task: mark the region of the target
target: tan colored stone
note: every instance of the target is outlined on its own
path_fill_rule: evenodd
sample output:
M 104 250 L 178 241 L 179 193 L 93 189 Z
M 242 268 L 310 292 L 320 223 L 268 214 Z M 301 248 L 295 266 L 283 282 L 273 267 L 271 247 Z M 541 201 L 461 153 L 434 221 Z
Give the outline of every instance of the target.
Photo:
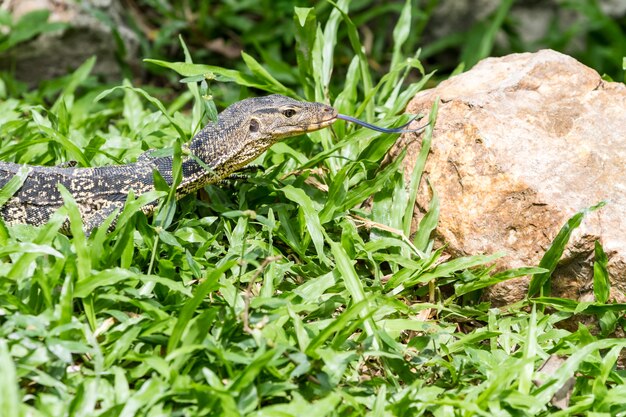
M 427 113 L 438 96 L 441 102 L 431 150 L 425 172 L 441 199 L 440 221 L 436 232 L 439 239 L 447 243 L 451 252 L 458 255 L 505 251 L 507 255 L 498 266 L 505 268 L 536 265 L 563 224 L 576 212 L 604 200 L 610 201 L 605 208 L 588 215 L 573 236 L 553 280 L 553 294 L 578 299 L 592 292 L 593 250 L 594 240 L 599 239 L 608 255 L 613 284 L 622 294 L 626 291 L 626 88 L 623 84 L 603 81 L 596 72 L 568 56 L 549 50 L 486 59 L 467 72 L 443 82 L 436 88 L 419 93 L 408 106 L 410 113 Z M 528 278 L 505 282 L 490 290 L 489 298 L 499 305 L 525 297 Z M 407 146 L 406 171 L 412 171 L 420 144 L 406 134 L 395 149 Z M 418 219 L 428 205 L 427 187 L 422 183 L 415 214 Z

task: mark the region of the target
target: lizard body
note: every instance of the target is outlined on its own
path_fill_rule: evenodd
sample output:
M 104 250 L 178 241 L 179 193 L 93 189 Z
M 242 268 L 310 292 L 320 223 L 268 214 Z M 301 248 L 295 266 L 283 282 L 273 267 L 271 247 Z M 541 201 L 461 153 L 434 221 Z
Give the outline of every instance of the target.
M 226 177 L 255 159 L 273 144 L 285 138 L 324 128 L 337 120 L 337 113 L 332 107 L 318 103 L 300 102 L 282 95 L 272 95 L 242 100 L 232 105 L 219 114 L 218 123 L 210 123 L 194 136 L 188 147 L 189 152 L 196 157 L 184 156 L 182 164 L 182 181 L 177 187 L 176 193 L 179 198 Z M 30 166 L 28 175 L 22 186 L 0 209 L 0 215 L 8 224 L 21 223 L 37 225 L 45 224 L 51 215 L 64 204 L 57 184 L 62 184 L 72 195 L 76 201 L 82 218 L 85 232 L 89 233 L 117 209 L 121 210 L 131 189 L 136 197 L 155 189 L 153 173 L 156 169 L 171 186 L 172 182 L 172 157 L 152 157 L 149 151 L 140 156 L 137 162 L 123 165 L 88 168 L 71 168 Z M 0 187 L 4 186 L 21 168 L 20 164 L 0 162 Z M 154 201 L 141 210 L 150 214 L 157 205 Z

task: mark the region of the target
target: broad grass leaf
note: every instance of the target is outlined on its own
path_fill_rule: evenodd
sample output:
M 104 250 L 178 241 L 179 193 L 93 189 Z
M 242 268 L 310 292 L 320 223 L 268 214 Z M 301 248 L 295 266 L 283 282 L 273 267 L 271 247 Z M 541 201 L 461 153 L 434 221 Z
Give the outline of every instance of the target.
M 187 296 L 191 296 L 191 291 L 178 282 L 166 278 L 155 276 L 145 275 L 127 270 L 122 268 L 113 268 L 104 270 L 77 281 L 74 290 L 74 296 L 77 298 L 83 298 L 89 296 L 98 288 L 108 286 L 112 286 L 118 283 L 132 280 L 136 280 L 140 282 L 151 282 L 163 285 L 169 289 Z
M 65 275 L 61 288 L 58 303 L 58 308 L 54 311 L 55 317 L 58 321 L 60 325 L 67 325 L 71 322 L 73 314 L 74 298 L 74 276 L 76 272 L 72 270 L 75 269 L 74 264 L 70 264 L 69 273 Z
M 85 379 L 78 387 L 75 394 L 73 396 L 70 406 L 75 416 L 85 416 L 94 415 L 96 406 L 99 400 L 98 385 L 98 379 Z
M 265 80 L 260 80 L 256 77 L 239 71 L 209 65 L 197 64 L 193 64 L 182 62 L 170 62 L 153 59 L 145 59 L 143 61 L 171 69 L 186 77 L 195 76 L 204 74 L 206 79 L 213 79 L 224 82 L 233 82 L 239 85 L 249 87 L 256 88 L 273 93 L 282 94 L 288 93 L 289 90 L 285 91 L 285 88 L 278 88 Z M 293 98 L 298 96 L 292 92 Z
M 394 28 L 393 33 L 394 46 L 393 47 L 393 54 L 391 64 L 391 68 L 401 59 L 402 47 L 408 38 L 411 30 L 411 12 L 413 8 L 411 0 L 406 0 L 401 13 Z
M 37 236 L 33 239 L 32 243 L 36 245 L 47 245 L 51 247 L 53 246 L 53 240 L 57 235 L 59 230 L 65 221 L 67 214 L 65 207 L 62 207 L 54 213 L 46 224 L 39 229 Z M 31 263 L 42 255 L 39 253 L 23 253 L 18 259 L 14 261 L 7 277 L 13 280 L 22 279 L 27 276 L 29 276 L 28 269 Z
M 0 338 L 0 367 L 2 370 L 2 378 L 0 378 L 0 407 L 0 414 L 4 416 L 9 416 L 22 415 L 22 396 L 20 395 L 19 382 L 17 375 L 16 368 L 9 350 L 6 340 Z
M 310 235 L 320 261 L 328 265 L 330 261 L 324 252 L 324 233 L 318 213 L 311 199 L 302 189 L 296 188 L 290 185 L 287 185 L 281 189 L 286 198 L 298 204 L 303 211 L 306 227 Z
M 593 394 L 598 398 L 606 398 L 609 388 L 612 385 L 610 380 L 612 372 L 613 374 L 618 366 L 618 362 L 623 346 L 615 346 L 608 351 L 602 358 L 599 364 L 600 369 L 596 378 L 593 382 Z M 623 404 L 620 400 L 620 403 L 623 407 Z
M 396 246 L 401 246 L 403 250 L 408 249 L 403 243 L 407 243 L 405 237 L 402 232 L 402 220 L 406 205 L 407 193 L 403 174 L 400 170 L 390 177 L 387 185 L 383 187 L 373 196 L 370 213 L 371 213 L 370 219 L 376 223 L 387 226 L 394 230 L 382 230 L 382 228 L 372 228 L 369 236 L 373 239 L 367 243 L 372 243 L 381 238 L 387 237 L 391 233 L 401 238 L 397 240 Z
M 428 271 L 414 276 L 404 281 L 401 285 L 401 289 L 399 288 L 394 289 L 394 293 L 396 293 L 400 290 L 406 289 L 418 284 L 452 276 L 455 272 L 482 265 L 487 264 L 496 260 L 504 255 L 503 252 L 491 255 L 479 255 L 455 258 L 445 263 L 440 264 Z M 393 284 L 390 280 L 385 287 L 385 290 L 391 290 Z
M 344 175 L 340 170 L 341 174 L 333 180 L 333 185 L 331 189 L 333 196 L 343 196 L 341 199 L 334 197 L 327 200 L 325 205 L 320 214 L 320 222 L 326 223 L 332 219 L 338 213 L 344 212 L 363 202 L 373 194 L 379 191 L 387 184 L 389 180 L 397 171 L 402 161 L 404 153 L 384 168 L 371 179 L 362 181 L 357 185 L 346 192 L 343 187 Z
M 314 101 L 318 101 L 320 102 L 325 100 L 325 90 L 323 78 L 323 69 L 325 64 L 324 47 L 324 42 L 325 38 L 324 33 L 321 28 L 321 24 L 317 24 L 316 33 L 313 45 L 312 57 L 311 62 L 313 69 L 312 75 L 314 82 Z
M 177 202 L 177 187 L 181 182 L 183 177 L 182 172 L 182 145 L 180 139 L 173 144 L 172 171 L 172 183 L 167 188 L 167 195 L 158 208 L 154 216 L 154 225 L 163 229 L 168 228 L 173 220 Z M 160 182 L 167 184 L 162 178 L 159 171 L 154 170 L 155 185 L 159 176 Z
M 398 136 L 397 132 L 390 134 L 377 134 L 373 140 L 369 142 L 359 143 L 361 151 L 358 156 L 358 161 L 365 161 L 377 164 L 379 164 L 383 157 L 388 154 L 389 149 L 397 142 Z M 399 118 L 398 121 L 390 123 L 387 121 L 382 121 L 378 123 L 384 127 L 391 127 L 398 124 L 403 124 L 411 119 L 406 115 Z
M 188 137 L 184 130 L 176 120 L 172 117 L 169 114 L 162 102 L 148 93 L 144 89 L 125 85 L 123 86 L 117 86 L 106 90 L 99 94 L 94 100 L 99 101 L 113 92 L 122 89 L 127 89 L 137 93 L 143 96 L 146 100 L 152 104 L 163 114 L 178 133 L 181 138 L 186 141 Z
M 524 394 L 528 395 L 533 385 L 532 379 L 534 368 L 534 363 L 533 359 L 537 356 L 537 351 L 540 349 L 537 342 L 538 325 L 537 324 L 537 309 L 535 304 L 533 304 L 530 315 L 528 319 L 528 323 L 526 331 L 526 343 L 524 344 L 523 355 L 524 363 L 519 372 L 519 391 Z
M 214 269 L 208 273 L 204 281 L 197 287 L 193 297 L 186 302 L 181 310 L 178 318 L 168 341 L 167 348 L 168 354 L 171 354 L 177 346 L 184 331 L 187 327 L 195 311 L 209 293 L 215 291 L 219 288 L 219 280 L 224 273 L 236 264 L 236 260 L 230 260 L 225 262 L 220 266 Z
M 63 254 L 58 251 L 51 246 L 38 244 L 27 242 L 16 242 L 18 243 L 13 243 L 9 246 L 7 246 L 0 248 L 0 257 L 16 253 L 43 255 L 53 256 L 60 259 L 64 258 Z
M 520 268 L 512 269 L 497 273 L 479 280 L 467 283 L 456 282 L 454 286 L 455 288 L 455 295 L 459 296 L 484 288 L 492 286 L 500 282 L 523 276 L 540 274 L 548 271 L 544 268 L 536 267 L 522 267 Z
M 245 367 L 244 369 L 228 388 L 235 393 L 239 393 L 253 383 L 262 370 L 266 367 L 275 356 L 279 356 L 281 354 L 280 350 L 270 350 L 261 354 Z
M 386 332 L 391 336 L 395 338 L 399 336 L 404 332 L 410 331 L 419 332 L 427 332 L 432 325 L 426 321 L 422 321 L 413 319 L 386 319 L 382 320 L 378 323 L 380 328 Z
M 319 358 L 319 354 L 315 351 L 321 346 L 334 334 L 346 327 L 355 320 L 362 322 L 366 319 L 361 317 L 362 311 L 366 308 L 369 303 L 369 300 L 365 299 L 350 306 L 343 312 L 339 316 L 332 319 L 329 324 L 324 327 L 319 333 L 312 338 L 306 350 L 306 354 L 314 358 Z
M 602 339 L 583 346 L 579 346 L 554 374 L 544 384 L 533 391 L 533 395 L 539 405 L 547 404 L 554 395 L 565 383 L 568 379 L 575 375 L 576 371 L 579 370 L 583 362 L 588 359 L 591 355 L 601 350 L 619 348 L 620 350 L 626 347 L 626 340 L 622 339 Z
M 77 88 L 87 80 L 96 62 L 96 56 L 92 56 L 83 63 L 67 78 L 62 91 L 59 97 L 51 108 L 51 112 L 55 113 L 59 111 L 61 106 L 65 105 L 66 100 L 70 99 L 73 103 L 73 97 Z
M 315 100 L 315 87 L 313 63 L 313 52 L 317 31 L 316 32 L 317 22 L 314 8 L 294 7 L 294 32 L 296 43 L 296 56 L 300 78 L 300 82 L 304 89 L 305 93 L 304 95 L 307 100 Z
M 529 284 L 527 297 L 533 297 L 539 293 L 543 296 L 549 294 L 549 289 L 548 285 L 550 277 L 556 268 L 573 231 L 580 226 L 586 214 L 602 207 L 607 203 L 601 202 L 593 206 L 578 212 L 570 218 L 560 230 L 554 239 L 550 247 L 546 252 L 539 263 L 539 267 L 547 269 L 549 271 L 542 274 L 534 275 Z
M 360 65 L 358 56 L 354 56 L 348 68 L 343 89 L 337 96 L 334 101 L 333 106 L 339 113 L 349 115 L 354 115 L 358 98 L 358 89 L 360 81 Z M 348 129 L 349 124 L 344 122 L 340 123 L 334 123 L 333 128 L 339 138 L 344 138 Z
M 411 231 L 411 224 L 413 217 L 414 207 L 416 203 L 418 190 L 420 185 L 423 172 L 430 149 L 435 124 L 438 111 L 439 100 L 435 99 L 429 117 L 429 126 L 425 129 L 425 133 L 423 134 L 420 152 L 414 166 L 411 176 L 409 188 L 409 196 L 406 210 L 403 221 L 403 230 L 406 236 L 409 236 Z M 417 236 L 422 240 L 422 245 L 424 237 L 418 234 Z M 415 245 L 422 250 L 424 246 Z
M 430 182 L 427 181 L 429 187 L 432 195 L 427 212 L 423 216 L 419 223 L 416 235 L 415 234 L 414 245 L 423 252 L 426 252 L 430 244 L 430 239 L 431 235 L 437 226 L 440 212 L 439 198 L 437 193 Z M 411 187 L 411 197 L 417 197 L 412 193 L 413 189 Z M 409 213 L 407 209 L 405 216 L 409 217 Z
M 197 64 L 186 62 L 170 62 L 153 59 L 144 59 L 144 62 L 151 63 L 163 67 L 171 69 L 183 76 L 188 77 L 202 76 L 206 79 L 215 79 L 217 73 L 228 78 L 233 78 L 234 81 L 241 74 L 237 71 L 233 70 L 228 70 L 213 66 L 201 64 Z
M 387 116 L 395 115 L 406 108 L 408 101 L 414 97 L 417 91 L 421 90 L 428 81 L 434 75 L 434 71 L 422 77 L 418 82 L 410 84 L 401 94 L 399 88 L 396 92 L 400 96 L 395 99 L 390 95 L 385 104 Z M 384 75 L 376 85 L 372 89 L 367 90 L 360 104 L 351 115 L 359 117 L 366 108 L 369 103 L 375 100 L 380 91 L 386 84 L 390 84 L 394 77 L 398 77 L 400 73 L 410 67 L 411 61 L 400 63 L 388 73 Z
M 92 294 L 96 288 L 111 286 L 123 281 L 126 281 L 137 276 L 136 274 L 127 270 L 118 268 L 102 271 L 101 271 L 90 277 L 84 277 L 78 280 L 75 287 L 74 292 L 75 297 L 80 298 L 86 297 Z
M 131 87 L 124 90 L 124 93 L 122 114 L 128 122 L 131 131 L 134 132 L 139 131 L 141 126 L 144 122 L 143 118 L 144 108 L 137 92 L 133 91 L 130 83 L 128 80 L 124 80 L 123 87 Z
M 72 109 L 67 107 L 72 105 L 71 103 L 73 100 L 71 96 L 68 100 L 64 99 L 59 101 L 59 105 L 57 111 L 56 109 L 56 114 L 51 112 L 48 115 L 52 123 L 52 127 L 56 130 L 61 134 L 67 137 L 71 134 L 70 129 L 71 122 L 72 116 Z
M 307 281 L 298 287 L 294 289 L 294 293 L 300 296 L 306 303 L 317 303 L 322 295 L 330 288 L 336 284 L 334 273 L 330 272 Z
M 110 238 L 109 233 L 112 224 L 117 218 L 119 213 L 119 209 L 115 209 L 112 213 L 107 216 L 102 223 L 93 230 L 90 236 L 90 243 L 89 247 L 91 251 L 90 256 L 92 260 L 92 268 L 99 269 L 106 257 L 105 255 L 108 248 L 105 248 L 105 241 Z
M 154 202 L 168 194 L 163 191 L 150 191 L 140 195 L 135 200 L 133 195 L 129 194 L 124 207 L 117 219 L 116 226 L 116 231 L 120 230 L 128 223 L 132 216 L 141 211 L 142 207 Z
M 323 34 L 321 37 L 322 41 L 321 58 L 321 68 L 316 68 L 316 70 L 321 70 L 320 75 L 320 80 L 321 84 L 318 87 L 317 91 L 321 93 L 327 92 L 328 90 L 334 65 L 334 51 L 337 41 L 338 30 L 341 16 L 340 13 L 340 7 L 347 9 L 350 2 L 347 0 L 341 0 L 338 5 L 333 4 L 334 7 L 329 16 L 324 27 Z M 324 99 L 324 95 L 316 95 L 316 101 L 320 101 Z
M 496 337 L 500 335 L 500 332 L 478 329 L 469 334 L 461 336 L 459 339 L 454 342 L 449 344 L 445 347 L 445 351 L 449 354 L 453 354 L 464 350 L 465 346 L 470 346 L 482 341 Z
M 143 383 L 139 389 L 132 394 L 124 404 L 124 406 L 119 414 L 119 417 L 132 417 L 140 414 L 138 410 L 149 410 L 151 406 L 160 400 L 167 388 L 165 382 L 155 376 L 153 376 Z
M 297 220 L 292 218 L 285 207 L 277 207 L 276 211 L 280 223 L 280 227 L 277 232 L 277 235 L 301 257 L 306 257 L 306 248 L 304 244 L 306 242 L 301 237 L 297 229 Z
M 595 241 L 595 255 L 594 268 L 593 283 L 594 293 L 596 301 L 603 304 L 608 302 L 610 294 L 610 284 L 608 268 L 608 258 L 599 241 Z
M 626 303 L 620 303 L 602 304 L 591 302 L 579 302 L 575 300 L 555 297 L 537 297 L 532 299 L 532 302 L 551 307 L 558 311 L 576 314 L 593 314 L 600 315 L 607 312 L 614 312 L 618 313 L 626 311 Z
M 341 405 L 345 398 L 338 392 L 332 391 L 319 399 L 311 402 L 307 401 L 298 392 L 294 392 L 293 397 L 289 403 L 275 404 L 269 405 L 262 408 L 247 415 L 249 417 L 291 417 L 296 416 L 319 417 L 324 417 L 333 415 Z
M 2 207 L 22 186 L 26 180 L 30 172 L 31 168 L 27 166 L 22 166 L 10 180 L 4 185 L 0 191 L 0 207 Z
M 352 262 L 341 245 L 329 239 L 328 241 L 335 260 L 337 269 L 354 303 L 358 303 L 368 300 L 362 283 L 357 274 Z M 374 337 L 374 348 L 378 349 L 380 344 L 377 335 L 375 331 L 377 327 L 375 323 L 369 315 L 373 312 L 366 309 L 359 314 L 364 320 L 364 326 L 366 334 L 370 337 Z
M 380 95 L 383 98 L 389 97 L 390 90 L 397 88 L 404 83 L 399 79 L 400 71 L 394 71 L 398 66 L 403 57 L 402 54 L 402 48 L 408 38 L 411 31 L 412 0 L 406 0 L 399 17 L 393 30 L 393 48 L 392 57 L 390 65 L 391 70 L 387 74 L 393 74 L 385 84 Z
M 189 91 L 195 98 L 192 111 L 191 130 L 194 134 L 202 128 L 202 122 L 206 117 L 210 123 L 216 123 L 218 118 L 218 114 L 216 106 L 208 84 L 209 78 L 204 74 L 196 76 L 188 77 L 180 80 L 181 83 L 186 83 Z M 185 63 L 189 64 L 193 64 L 192 56 L 188 48 L 181 35 L 179 35 L 179 41 L 183 50 L 185 58 Z M 200 82 L 200 88 L 198 88 L 197 82 Z
M 364 91 L 372 91 L 373 85 L 367 57 L 365 54 L 365 49 L 361 43 L 359 37 L 359 33 L 356 26 L 352 21 L 347 13 L 350 1 L 346 0 L 340 0 L 336 3 L 331 0 L 326 0 L 335 7 L 328 22 L 331 20 L 335 11 L 338 11 L 346 25 L 347 33 L 350 44 L 354 52 L 358 56 L 361 72 L 361 77 Z M 375 103 L 372 101 L 364 101 L 366 118 L 369 122 L 373 120 L 374 116 Z M 332 54 L 336 41 L 336 27 L 334 27 L 335 34 L 332 37 L 332 47 L 326 48 L 324 52 Z M 324 73 L 330 78 L 331 71 L 329 70 Z M 332 61 L 328 59 L 329 64 L 332 66 Z
M 331 158 L 329 156 L 346 148 L 361 149 L 367 145 L 373 138 L 374 138 L 381 134 L 368 129 L 360 129 L 351 133 L 330 147 L 325 149 L 321 152 L 316 154 L 312 157 L 304 164 L 302 165 L 301 169 L 311 168 Z M 358 144 L 358 147 L 353 145 Z
M 275 78 L 257 61 L 250 55 L 242 51 L 242 57 L 249 70 L 255 75 L 258 80 L 263 81 L 266 86 L 264 90 L 284 95 L 295 98 L 299 98 L 298 94 L 286 87 Z
M 348 171 L 354 166 L 345 166 L 337 172 L 330 184 L 325 205 L 319 214 L 319 220 L 321 224 L 325 224 L 332 219 L 337 209 L 339 204 L 345 200 L 348 190 L 348 183 L 347 179 Z
M 76 251 L 77 261 L 76 267 L 79 280 L 84 279 L 90 274 L 91 268 L 91 262 L 90 253 L 84 231 L 83 230 L 83 223 L 79 209 L 74 198 L 64 186 L 59 183 L 58 187 L 64 202 L 68 214 L 70 225 L 70 229 L 72 233 L 74 246 Z
M 393 97 L 391 101 L 393 105 L 389 110 L 389 114 L 396 114 L 406 108 L 409 101 L 413 99 L 417 93 L 423 89 L 426 84 L 434 74 L 434 71 L 430 73 L 425 75 L 417 82 L 411 84 L 399 94 L 397 98 Z M 434 128 L 434 118 L 431 118 L 430 123 Z
M 357 274 L 351 261 L 343 248 L 340 244 L 329 240 L 329 245 L 331 246 L 331 250 L 335 259 L 337 269 L 353 301 L 356 303 L 366 299 L 364 288 L 362 283 Z
M 36 111 L 32 111 L 31 113 L 33 120 L 36 124 L 41 132 L 45 133 L 45 138 L 47 142 L 51 141 L 58 144 L 67 154 L 71 160 L 74 160 L 84 167 L 89 166 L 89 163 L 82 150 L 67 137 L 49 126 L 50 122 L 42 116 Z

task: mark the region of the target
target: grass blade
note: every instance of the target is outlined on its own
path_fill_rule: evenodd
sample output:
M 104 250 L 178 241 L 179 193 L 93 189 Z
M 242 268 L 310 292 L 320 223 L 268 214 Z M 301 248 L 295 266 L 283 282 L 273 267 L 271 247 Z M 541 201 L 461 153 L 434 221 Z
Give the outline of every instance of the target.
M 608 302 L 610 294 L 610 282 L 608 268 L 608 258 L 599 241 L 595 241 L 595 257 L 594 266 L 593 285 L 596 302 L 604 304 Z
M 347 28 L 348 37 L 352 48 L 354 52 L 358 57 L 361 70 L 361 78 L 364 91 L 371 91 L 373 87 L 368 61 L 364 51 L 364 48 L 359 39 L 358 29 L 347 14 L 348 6 L 350 2 L 342 0 L 335 3 L 331 0 L 325 0 L 334 6 L 333 12 L 331 12 L 331 20 L 336 10 L 340 14 Z M 365 103 L 364 102 L 367 121 L 373 121 L 374 117 L 374 111 L 375 103 L 370 101 Z M 336 33 L 337 27 L 333 26 L 334 31 L 328 43 L 333 45 L 324 49 L 324 57 L 328 53 L 331 57 L 336 43 Z M 327 68 L 324 73 L 328 78 L 324 85 L 326 89 L 330 79 L 331 70 Z M 324 34 L 327 35 L 326 31 L 329 29 L 328 24 Z M 328 60 L 329 64 L 332 66 L 332 60 Z
M 334 334 L 347 327 L 354 320 L 363 320 L 360 316 L 365 307 L 369 304 L 369 300 L 362 300 L 361 302 L 353 304 L 337 317 L 331 321 L 329 325 L 324 327 L 322 331 L 312 338 L 306 350 L 306 354 L 314 358 L 318 358 L 320 356 L 315 351 L 323 344 Z
M 501 253 L 490 255 L 479 255 L 456 258 L 448 262 L 438 265 L 431 270 L 415 276 L 406 280 L 397 288 L 393 288 L 393 283 L 391 280 L 385 287 L 385 291 L 393 290 L 394 295 L 417 284 L 424 283 L 441 278 L 446 278 L 451 276 L 455 272 L 490 263 L 505 255 Z
M 4 185 L 0 191 L 0 208 L 21 188 L 29 174 L 30 170 L 29 166 L 22 166 L 14 176 Z
M 188 139 L 188 136 L 177 121 L 172 117 L 170 116 L 165 107 L 161 101 L 151 95 L 143 89 L 125 85 L 122 86 L 117 86 L 104 91 L 97 96 L 94 100 L 99 101 L 108 95 L 117 90 L 123 89 L 127 89 L 137 93 L 141 95 L 149 102 L 155 106 L 167 119 L 170 123 L 176 130 L 182 139 L 183 137 L 185 141 Z
M 242 57 L 249 70 L 255 75 L 258 80 L 262 80 L 266 86 L 264 90 L 273 92 L 298 99 L 300 97 L 294 91 L 286 87 L 275 78 L 250 55 L 242 51 Z
M 436 228 L 438 222 L 440 210 L 439 199 L 438 194 L 429 181 L 427 181 L 432 195 L 427 212 L 420 221 L 414 241 L 414 245 L 422 252 L 426 252 L 429 246 L 430 238 L 432 233 Z M 411 187 L 411 192 L 414 190 Z M 412 192 L 410 197 L 413 197 Z M 408 212 L 404 215 L 407 216 Z
M 153 59 L 145 59 L 143 61 L 171 69 L 186 77 L 191 77 L 200 75 L 204 75 L 208 79 L 213 79 L 224 82 L 233 82 L 239 85 L 249 87 L 256 88 L 273 93 L 282 94 L 288 93 L 297 98 L 294 92 L 289 93 L 289 89 L 285 90 L 285 87 L 279 87 L 265 80 L 261 81 L 257 78 L 239 71 L 208 65 L 198 64 L 194 64 L 183 62 L 170 62 Z
M 320 261 L 328 265 L 330 262 L 324 251 L 324 239 L 323 230 L 318 213 L 310 197 L 301 189 L 296 188 L 290 185 L 287 185 L 281 189 L 287 199 L 293 201 L 299 205 L 303 212 L 307 230 L 308 230 Z
M 31 243 L 38 245 L 48 245 L 52 246 L 52 241 L 56 236 L 66 219 L 66 209 L 62 206 L 58 211 L 54 213 L 46 225 L 40 228 L 38 233 Z M 24 253 L 19 259 L 15 260 L 8 274 L 8 278 L 13 280 L 22 279 L 29 275 L 27 271 L 31 263 L 41 255 L 38 253 Z
M 2 370 L 2 378 L 0 378 L 0 414 L 4 416 L 11 416 L 15 415 L 20 416 L 24 414 L 21 412 L 22 406 L 22 399 L 19 391 L 17 375 L 14 363 L 5 340 L 0 339 L 0 367 Z
M 313 74 L 314 74 L 313 65 L 313 50 L 315 45 L 317 21 L 314 8 L 294 7 L 295 32 L 296 48 L 296 55 L 300 77 L 300 82 L 304 89 L 305 93 L 304 95 L 307 100 L 315 100 L 315 90 Z
M 225 262 L 220 266 L 210 271 L 204 281 L 197 288 L 193 297 L 187 301 L 180 312 L 180 314 L 167 343 L 167 351 L 170 355 L 177 346 L 183 333 L 197 308 L 204 300 L 207 295 L 219 288 L 218 281 L 222 275 L 236 264 L 236 260 L 230 260 Z
M 335 242 L 328 240 L 332 252 L 334 256 L 337 268 L 350 295 L 353 301 L 358 304 L 362 301 L 367 301 L 361 280 L 359 278 L 350 259 L 341 245 Z M 369 311 L 362 311 L 360 315 L 365 320 L 364 325 L 367 336 L 375 337 L 373 343 L 376 350 L 380 348 L 375 331 L 376 325 L 369 315 Z
M 520 268 L 512 269 L 497 273 L 484 279 L 482 279 L 467 283 L 455 283 L 455 295 L 460 296 L 480 289 L 489 287 L 501 282 L 522 276 L 535 275 L 547 272 L 546 268 L 532 267 L 522 267 Z
M 409 197 L 404 217 L 403 230 L 406 236 L 410 236 L 411 228 L 411 224 L 413 217 L 414 208 L 416 203 L 419 186 L 421 182 L 422 175 L 430 149 L 436 119 L 438 110 L 438 104 L 439 100 L 438 99 L 434 101 L 429 118 L 429 125 L 426 129 L 422 137 L 422 144 L 421 149 L 412 172 L 409 188 Z M 424 237 L 418 234 L 418 235 L 423 241 Z
M 580 226 L 586 214 L 602 207 L 607 203 L 601 202 L 593 206 L 578 212 L 568 220 L 564 226 L 560 230 L 551 245 L 542 258 L 538 267 L 545 268 L 548 272 L 542 274 L 534 275 L 530 282 L 527 294 L 527 297 L 532 297 L 538 294 L 542 296 L 549 294 L 549 279 L 556 268 L 573 231 Z
M 80 212 L 75 200 L 69 192 L 63 185 L 59 183 L 58 187 L 64 202 L 69 217 L 70 227 L 73 237 L 73 241 L 77 258 L 76 269 L 77 267 L 77 276 L 79 280 L 85 279 L 86 277 L 90 275 L 91 265 L 90 253 L 84 231 L 83 230 L 83 224 Z

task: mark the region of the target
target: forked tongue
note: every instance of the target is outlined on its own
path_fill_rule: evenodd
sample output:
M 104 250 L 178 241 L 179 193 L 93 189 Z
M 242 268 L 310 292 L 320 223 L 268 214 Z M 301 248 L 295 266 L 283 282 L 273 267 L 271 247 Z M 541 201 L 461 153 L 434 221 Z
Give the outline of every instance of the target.
M 428 123 L 424 125 L 414 129 L 404 129 L 418 117 L 416 116 L 404 125 L 394 128 L 386 128 L 380 127 L 346 115 L 338 114 L 336 118 L 343 120 L 380 132 L 387 133 L 405 133 L 418 132 L 422 130 L 428 126 Z

